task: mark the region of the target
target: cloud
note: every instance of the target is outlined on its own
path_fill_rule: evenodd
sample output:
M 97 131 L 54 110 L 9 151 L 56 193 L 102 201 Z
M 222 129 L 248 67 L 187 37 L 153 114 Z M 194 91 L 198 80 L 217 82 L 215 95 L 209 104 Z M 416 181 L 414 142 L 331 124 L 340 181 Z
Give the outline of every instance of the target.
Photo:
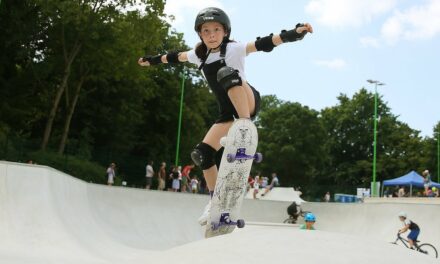
M 330 69 L 334 69 L 338 70 L 344 68 L 347 64 L 343 59 L 335 58 L 337 59 L 327 60 L 315 60 L 314 63 L 319 66 L 323 66 L 328 68 Z
M 204 8 L 212 6 L 222 8 L 223 6 L 219 0 L 167 0 L 165 7 L 165 13 L 168 15 L 173 15 L 175 19 L 171 23 L 174 27 L 179 26 L 187 22 L 185 19 L 190 19 L 192 23 L 192 21 L 195 17 L 198 11 Z M 190 14 L 195 14 L 189 18 L 187 15 Z
M 370 47 L 379 48 L 380 46 L 380 39 L 372 37 L 363 37 L 359 39 L 362 46 L 363 47 Z
M 409 40 L 417 40 L 430 39 L 440 34 L 440 1 L 436 0 L 431 0 L 422 5 L 414 6 L 401 12 L 397 11 L 389 18 L 386 21 L 383 25 L 381 31 L 382 38 L 390 45 L 396 44 L 400 39 Z
M 391 11 L 396 5 L 397 0 L 371 0 L 367 1 L 363 0 L 312 0 L 305 6 L 305 11 L 316 19 L 318 23 L 328 27 L 342 29 L 340 28 L 353 27 L 358 27 L 371 22 L 374 17 Z

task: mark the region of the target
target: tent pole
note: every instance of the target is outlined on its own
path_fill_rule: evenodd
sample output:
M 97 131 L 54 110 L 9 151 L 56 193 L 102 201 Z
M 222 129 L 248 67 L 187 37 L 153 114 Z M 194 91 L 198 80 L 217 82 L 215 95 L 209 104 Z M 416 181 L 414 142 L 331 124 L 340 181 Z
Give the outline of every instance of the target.
M 381 196 L 379 197 L 383 197 L 384 191 L 384 186 L 382 181 L 382 183 L 381 190 L 382 188 L 381 192 Z
M 410 197 L 412 197 L 412 183 L 410 186 Z

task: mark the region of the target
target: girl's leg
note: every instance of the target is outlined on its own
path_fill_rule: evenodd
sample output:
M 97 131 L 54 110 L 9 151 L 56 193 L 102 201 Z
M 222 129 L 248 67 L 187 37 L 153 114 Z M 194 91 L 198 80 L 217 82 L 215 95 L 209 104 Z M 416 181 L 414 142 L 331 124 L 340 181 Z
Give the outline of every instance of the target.
M 220 123 L 214 124 L 210 129 L 203 140 L 203 142 L 209 145 L 217 151 L 221 148 L 220 141 L 221 138 L 227 135 L 227 133 L 233 122 L 231 120 L 230 122 Z M 203 171 L 203 172 L 207 185 L 209 192 L 214 191 L 216 181 L 217 177 L 217 167 L 214 165 L 208 169 Z
M 237 112 L 239 116 L 239 118 L 250 118 L 251 114 L 255 111 L 255 100 L 253 92 L 249 85 L 245 83 L 241 86 L 237 86 L 233 87 L 228 90 L 228 95 Z

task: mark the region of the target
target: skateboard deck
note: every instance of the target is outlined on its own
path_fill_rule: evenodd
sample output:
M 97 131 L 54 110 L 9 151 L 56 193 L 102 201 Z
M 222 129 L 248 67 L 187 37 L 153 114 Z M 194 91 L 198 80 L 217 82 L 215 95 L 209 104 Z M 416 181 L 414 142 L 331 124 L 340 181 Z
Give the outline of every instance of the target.
M 262 155 L 256 152 L 258 141 L 257 129 L 251 120 L 247 119 L 236 119 L 229 130 L 227 136 L 222 138 L 220 144 L 225 147 L 219 169 L 215 188 L 211 202 L 210 214 L 207 221 L 205 237 L 211 237 L 229 233 L 233 231 L 236 227 L 244 227 L 244 220 L 239 218 L 241 206 L 246 190 L 247 181 L 254 159 L 259 163 L 262 159 Z

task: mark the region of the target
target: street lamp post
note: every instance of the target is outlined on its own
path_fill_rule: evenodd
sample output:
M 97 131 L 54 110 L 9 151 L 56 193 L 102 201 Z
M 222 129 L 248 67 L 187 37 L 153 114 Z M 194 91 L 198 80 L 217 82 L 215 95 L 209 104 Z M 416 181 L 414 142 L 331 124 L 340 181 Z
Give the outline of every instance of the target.
M 376 187 L 376 160 L 377 140 L 377 114 L 378 100 L 377 85 L 381 86 L 386 84 L 379 81 L 370 79 L 366 81 L 372 84 L 375 84 L 375 88 L 374 109 L 374 122 L 373 143 L 373 171 L 372 175 L 373 181 L 372 192 L 372 196 L 377 196 Z
M 437 182 L 440 182 L 440 127 L 438 127 L 437 136 Z

